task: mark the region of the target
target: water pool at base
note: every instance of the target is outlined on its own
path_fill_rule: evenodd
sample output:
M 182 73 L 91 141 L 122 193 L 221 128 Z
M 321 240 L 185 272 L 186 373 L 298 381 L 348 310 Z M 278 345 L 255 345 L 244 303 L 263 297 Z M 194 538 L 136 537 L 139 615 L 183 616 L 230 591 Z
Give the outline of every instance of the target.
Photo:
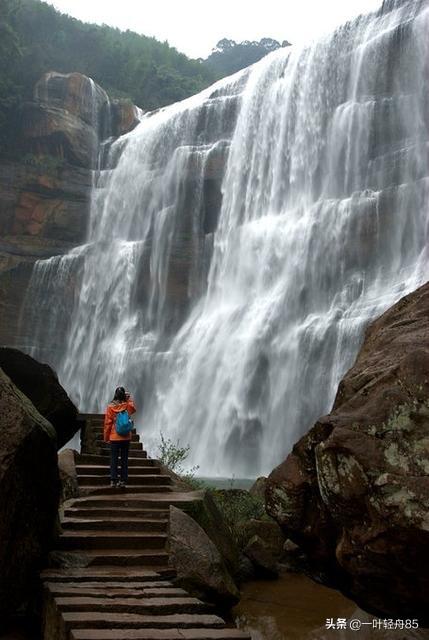
M 243 585 L 241 602 L 233 611 L 233 617 L 239 628 L 250 631 L 253 640 L 429 640 L 429 629 L 420 629 L 416 631 L 373 629 L 372 624 L 373 617 L 357 608 L 356 604 L 335 590 L 319 585 L 303 575 L 289 573 L 274 581 L 256 581 Z M 363 623 L 371 622 L 371 625 L 365 623 L 359 631 L 330 629 L 325 628 L 327 618 L 344 618 L 348 621 L 356 619 Z

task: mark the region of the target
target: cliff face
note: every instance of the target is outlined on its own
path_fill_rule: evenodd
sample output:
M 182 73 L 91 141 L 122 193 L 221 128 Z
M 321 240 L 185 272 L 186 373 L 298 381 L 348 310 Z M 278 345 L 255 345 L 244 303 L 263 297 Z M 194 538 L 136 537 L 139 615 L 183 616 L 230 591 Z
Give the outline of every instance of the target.
M 20 136 L 17 142 L 17 156 L 20 160 L 0 158 L 0 344 L 21 344 L 18 317 L 34 264 L 37 259 L 63 254 L 84 241 L 89 211 L 92 180 L 98 157 L 100 142 L 110 136 L 117 137 L 135 127 L 138 122 L 136 107 L 125 101 L 111 102 L 103 89 L 81 74 L 75 73 L 64 75 L 52 72 L 42 77 L 35 87 L 33 101 L 24 105 L 20 118 L 22 124 Z
M 278 521 L 286 534 L 302 547 L 308 555 L 311 567 L 323 580 L 340 588 L 368 610 L 387 615 L 417 617 L 428 622 L 429 564 L 427 549 L 429 533 L 429 285 L 425 285 L 396 304 L 368 328 L 363 346 L 353 367 L 341 382 L 332 413 L 320 419 L 310 432 L 297 443 L 288 458 L 269 476 L 266 495 L 268 512 Z

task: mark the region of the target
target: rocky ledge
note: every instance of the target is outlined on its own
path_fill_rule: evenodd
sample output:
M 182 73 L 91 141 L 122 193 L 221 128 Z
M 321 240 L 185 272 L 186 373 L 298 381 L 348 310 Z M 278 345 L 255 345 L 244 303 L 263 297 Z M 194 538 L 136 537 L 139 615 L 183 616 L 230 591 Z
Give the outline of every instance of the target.
M 285 534 L 306 552 L 313 575 L 324 582 L 337 587 L 367 610 L 384 616 L 419 617 L 421 624 L 429 622 L 429 463 L 429 283 L 401 300 L 367 328 L 363 346 L 353 367 L 341 382 L 332 412 L 319 420 L 309 433 L 298 442 L 289 456 L 269 477 L 266 492 L 267 511 L 279 522 Z

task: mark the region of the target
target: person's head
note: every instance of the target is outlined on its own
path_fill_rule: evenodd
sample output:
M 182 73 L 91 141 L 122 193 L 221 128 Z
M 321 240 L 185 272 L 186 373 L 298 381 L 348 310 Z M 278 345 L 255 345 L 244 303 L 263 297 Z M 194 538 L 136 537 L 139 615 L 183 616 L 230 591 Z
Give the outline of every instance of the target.
M 121 402 L 125 402 L 126 398 L 126 392 L 124 387 L 117 387 L 114 394 L 113 401 Z

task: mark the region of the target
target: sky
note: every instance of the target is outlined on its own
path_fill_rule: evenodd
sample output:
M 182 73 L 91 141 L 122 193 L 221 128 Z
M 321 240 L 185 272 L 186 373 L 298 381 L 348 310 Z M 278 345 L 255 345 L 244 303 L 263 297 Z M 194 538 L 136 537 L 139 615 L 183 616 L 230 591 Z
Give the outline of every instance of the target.
M 383 0 L 258 0 L 157 0 L 82 0 L 47 0 L 61 11 L 84 21 L 111 25 L 124 30 L 128 29 L 165 41 L 191 57 L 206 57 L 218 41 L 224 37 L 238 41 L 247 40 L 258 40 L 263 37 L 271 37 L 280 41 L 287 40 L 293 43 L 301 43 L 310 40 L 355 16 L 377 9 Z

